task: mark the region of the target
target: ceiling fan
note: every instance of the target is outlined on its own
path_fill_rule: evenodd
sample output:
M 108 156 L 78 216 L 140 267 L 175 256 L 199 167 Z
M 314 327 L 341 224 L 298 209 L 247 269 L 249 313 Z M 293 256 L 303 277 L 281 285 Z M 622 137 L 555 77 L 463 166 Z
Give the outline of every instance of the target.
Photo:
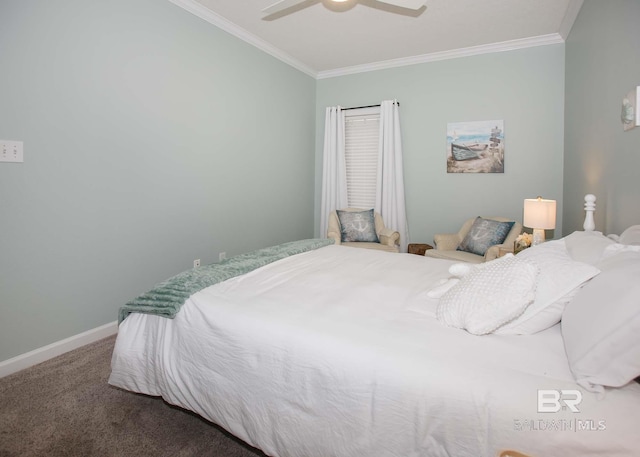
M 407 9 L 417 10 L 423 7 L 427 2 L 427 0 L 376 0 L 376 2 Z M 261 11 L 266 15 L 271 15 L 282 11 L 289 8 L 306 2 L 308 0 L 280 0 Z M 345 2 L 349 0 L 330 0 L 337 3 Z

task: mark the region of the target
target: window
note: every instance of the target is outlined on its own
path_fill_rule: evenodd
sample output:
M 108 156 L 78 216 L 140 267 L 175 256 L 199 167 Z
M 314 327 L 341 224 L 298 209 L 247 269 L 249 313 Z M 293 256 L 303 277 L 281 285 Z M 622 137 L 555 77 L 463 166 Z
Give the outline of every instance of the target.
M 380 111 L 379 107 L 349 110 L 345 112 L 345 148 L 348 206 L 367 209 L 375 207 L 376 197 L 379 140 L 380 128 Z

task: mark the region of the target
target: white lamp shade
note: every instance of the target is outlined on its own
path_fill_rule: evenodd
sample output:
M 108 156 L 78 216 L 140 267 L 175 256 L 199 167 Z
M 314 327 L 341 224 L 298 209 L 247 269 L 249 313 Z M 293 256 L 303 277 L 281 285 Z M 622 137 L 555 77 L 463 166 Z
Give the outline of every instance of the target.
M 524 212 L 523 225 L 530 228 L 539 229 L 554 229 L 556 222 L 556 201 L 539 198 L 535 199 L 524 199 Z

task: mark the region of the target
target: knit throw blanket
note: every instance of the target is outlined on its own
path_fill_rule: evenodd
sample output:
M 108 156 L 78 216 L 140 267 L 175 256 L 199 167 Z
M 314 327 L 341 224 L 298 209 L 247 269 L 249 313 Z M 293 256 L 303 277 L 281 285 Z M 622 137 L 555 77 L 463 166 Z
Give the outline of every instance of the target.
M 220 263 L 208 265 L 183 272 L 157 285 L 151 290 L 137 297 L 120 308 L 118 319 L 119 324 L 131 313 L 147 313 L 173 319 L 187 299 L 193 294 L 207 287 L 234 277 L 239 276 L 276 261 L 290 256 L 333 244 L 333 239 L 309 239 L 286 243 L 275 246 L 257 250 L 230 258 Z

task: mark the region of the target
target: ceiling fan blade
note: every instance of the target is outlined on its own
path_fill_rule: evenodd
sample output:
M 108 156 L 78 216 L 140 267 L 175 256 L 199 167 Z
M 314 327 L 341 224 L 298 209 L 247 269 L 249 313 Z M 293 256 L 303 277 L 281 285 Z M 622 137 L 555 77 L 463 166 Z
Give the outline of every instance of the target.
M 265 15 L 269 15 L 277 13 L 288 8 L 304 2 L 305 0 L 281 0 L 262 10 Z
M 377 0 L 378 2 L 396 6 L 408 9 L 417 10 L 424 6 L 427 2 L 427 0 Z

